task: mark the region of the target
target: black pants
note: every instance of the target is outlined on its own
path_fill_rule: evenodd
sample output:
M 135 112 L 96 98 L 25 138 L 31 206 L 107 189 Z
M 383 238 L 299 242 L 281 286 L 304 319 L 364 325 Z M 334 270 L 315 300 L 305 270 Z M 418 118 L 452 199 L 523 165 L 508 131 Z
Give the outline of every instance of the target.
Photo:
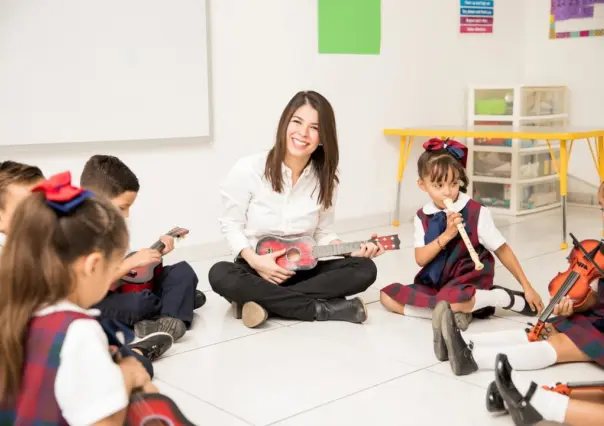
M 173 265 L 164 266 L 162 272 L 156 279 L 156 284 L 153 291 L 145 290 L 135 293 L 123 293 L 111 292 L 94 307 L 101 311 L 101 316 L 111 318 L 126 324 L 133 326 L 136 322 L 147 319 L 151 319 L 161 316 L 168 316 L 180 319 L 189 327 L 192 323 L 195 293 L 198 281 L 197 275 L 187 262 L 180 262 Z
M 320 261 L 314 269 L 306 271 L 299 271 L 281 285 L 277 285 L 263 279 L 244 260 L 238 260 L 234 263 L 230 262 L 219 262 L 211 267 L 209 274 L 209 282 L 215 292 L 230 301 L 240 303 L 251 301 L 257 302 L 269 312 L 282 317 L 308 321 L 314 321 L 316 313 L 316 299 L 330 299 L 348 296 L 363 292 L 375 281 L 377 273 L 376 267 L 372 259 L 351 257 L 340 259 Z

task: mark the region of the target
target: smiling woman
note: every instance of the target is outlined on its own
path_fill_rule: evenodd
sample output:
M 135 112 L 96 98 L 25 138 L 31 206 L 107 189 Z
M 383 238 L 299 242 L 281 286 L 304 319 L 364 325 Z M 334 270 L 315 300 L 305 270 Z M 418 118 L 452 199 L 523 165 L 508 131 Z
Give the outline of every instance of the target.
M 363 244 L 347 258 L 320 261 L 313 267 L 298 264 L 299 268 L 286 267 L 296 262 L 304 251 L 304 237 L 313 239 L 317 244 L 336 249 L 321 251 L 325 253 L 338 254 L 335 244 L 341 243 L 332 229 L 338 180 L 337 173 L 339 154 L 334 112 L 329 102 L 319 93 L 308 91 L 296 93 L 282 113 L 274 146 L 269 152 L 246 157 L 237 162 L 221 186 L 223 209 L 220 219 L 223 233 L 235 258 L 235 262 L 218 262 L 209 271 L 209 280 L 214 291 L 233 303 L 235 313 L 249 327 L 255 327 L 267 320 L 269 312 L 283 317 L 307 321 L 322 320 L 338 320 L 361 323 L 368 317 L 360 297 L 346 301 L 346 297 L 365 291 L 376 279 L 376 268 L 371 258 L 383 253 L 384 248 L 370 242 Z M 286 250 L 287 242 L 276 238 L 297 237 L 297 248 Z M 259 240 L 268 241 L 268 250 L 260 250 Z

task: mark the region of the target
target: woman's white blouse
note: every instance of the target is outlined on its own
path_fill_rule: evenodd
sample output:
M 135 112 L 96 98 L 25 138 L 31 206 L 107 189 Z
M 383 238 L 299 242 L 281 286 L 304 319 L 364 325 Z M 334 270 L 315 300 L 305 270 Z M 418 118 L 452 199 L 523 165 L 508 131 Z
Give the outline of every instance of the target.
M 274 192 L 270 183 L 264 176 L 264 172 L 267 152 L 240 159 L 233 167 L 221 185 L 222 210 L 219 220 L 222 231 L 226 238 L 233 256 L 237 256 L 245 248 L 255 249 L 256 243 L 262 237 L 267 235 L 284 236 L 298 236 L 303 235 L 313 237 L 319 245 L 328 244 L 339 237 L 332 231 L 334 217 L 335 193 L 331 208 L 324 210 L 318 202 L 319 182 L 313 168 L 309 165 L 292 188 L 291 170 L 283 164 L 283 193 Z

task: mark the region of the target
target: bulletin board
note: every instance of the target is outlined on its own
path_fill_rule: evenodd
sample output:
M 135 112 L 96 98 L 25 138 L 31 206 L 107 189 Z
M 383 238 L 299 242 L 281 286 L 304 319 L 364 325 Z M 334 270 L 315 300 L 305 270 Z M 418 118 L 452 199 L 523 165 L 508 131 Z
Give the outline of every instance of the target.
M 551 0 L 549 39 L 556 39 L 577 38 L 599 36 L 604 36 L 604 0 Z

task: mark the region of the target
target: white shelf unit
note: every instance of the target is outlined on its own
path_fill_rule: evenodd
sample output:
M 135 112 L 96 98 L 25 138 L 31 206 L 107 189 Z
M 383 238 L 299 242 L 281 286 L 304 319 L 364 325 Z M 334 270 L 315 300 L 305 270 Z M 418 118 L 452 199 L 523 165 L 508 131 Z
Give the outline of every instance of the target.
M 466 143 L 469 151 L 467 169 L 470 180 L 468 194 L 497 213 L 517 216 L 542 211 L 560 206 L 559 180 L 546 140 L 538 140 L 467 138 Z M 468 94 L 468 127 L 480 128 L 482 126 L 498 126 L 521 127 L 528 126 L 551 127 L 562 127 L 568 124 L 568 89 L 564 86 L 520 86 L 470 87 Z M 559 141 L 551 141 L 551 151 L 558 162 L 559 156 Z

